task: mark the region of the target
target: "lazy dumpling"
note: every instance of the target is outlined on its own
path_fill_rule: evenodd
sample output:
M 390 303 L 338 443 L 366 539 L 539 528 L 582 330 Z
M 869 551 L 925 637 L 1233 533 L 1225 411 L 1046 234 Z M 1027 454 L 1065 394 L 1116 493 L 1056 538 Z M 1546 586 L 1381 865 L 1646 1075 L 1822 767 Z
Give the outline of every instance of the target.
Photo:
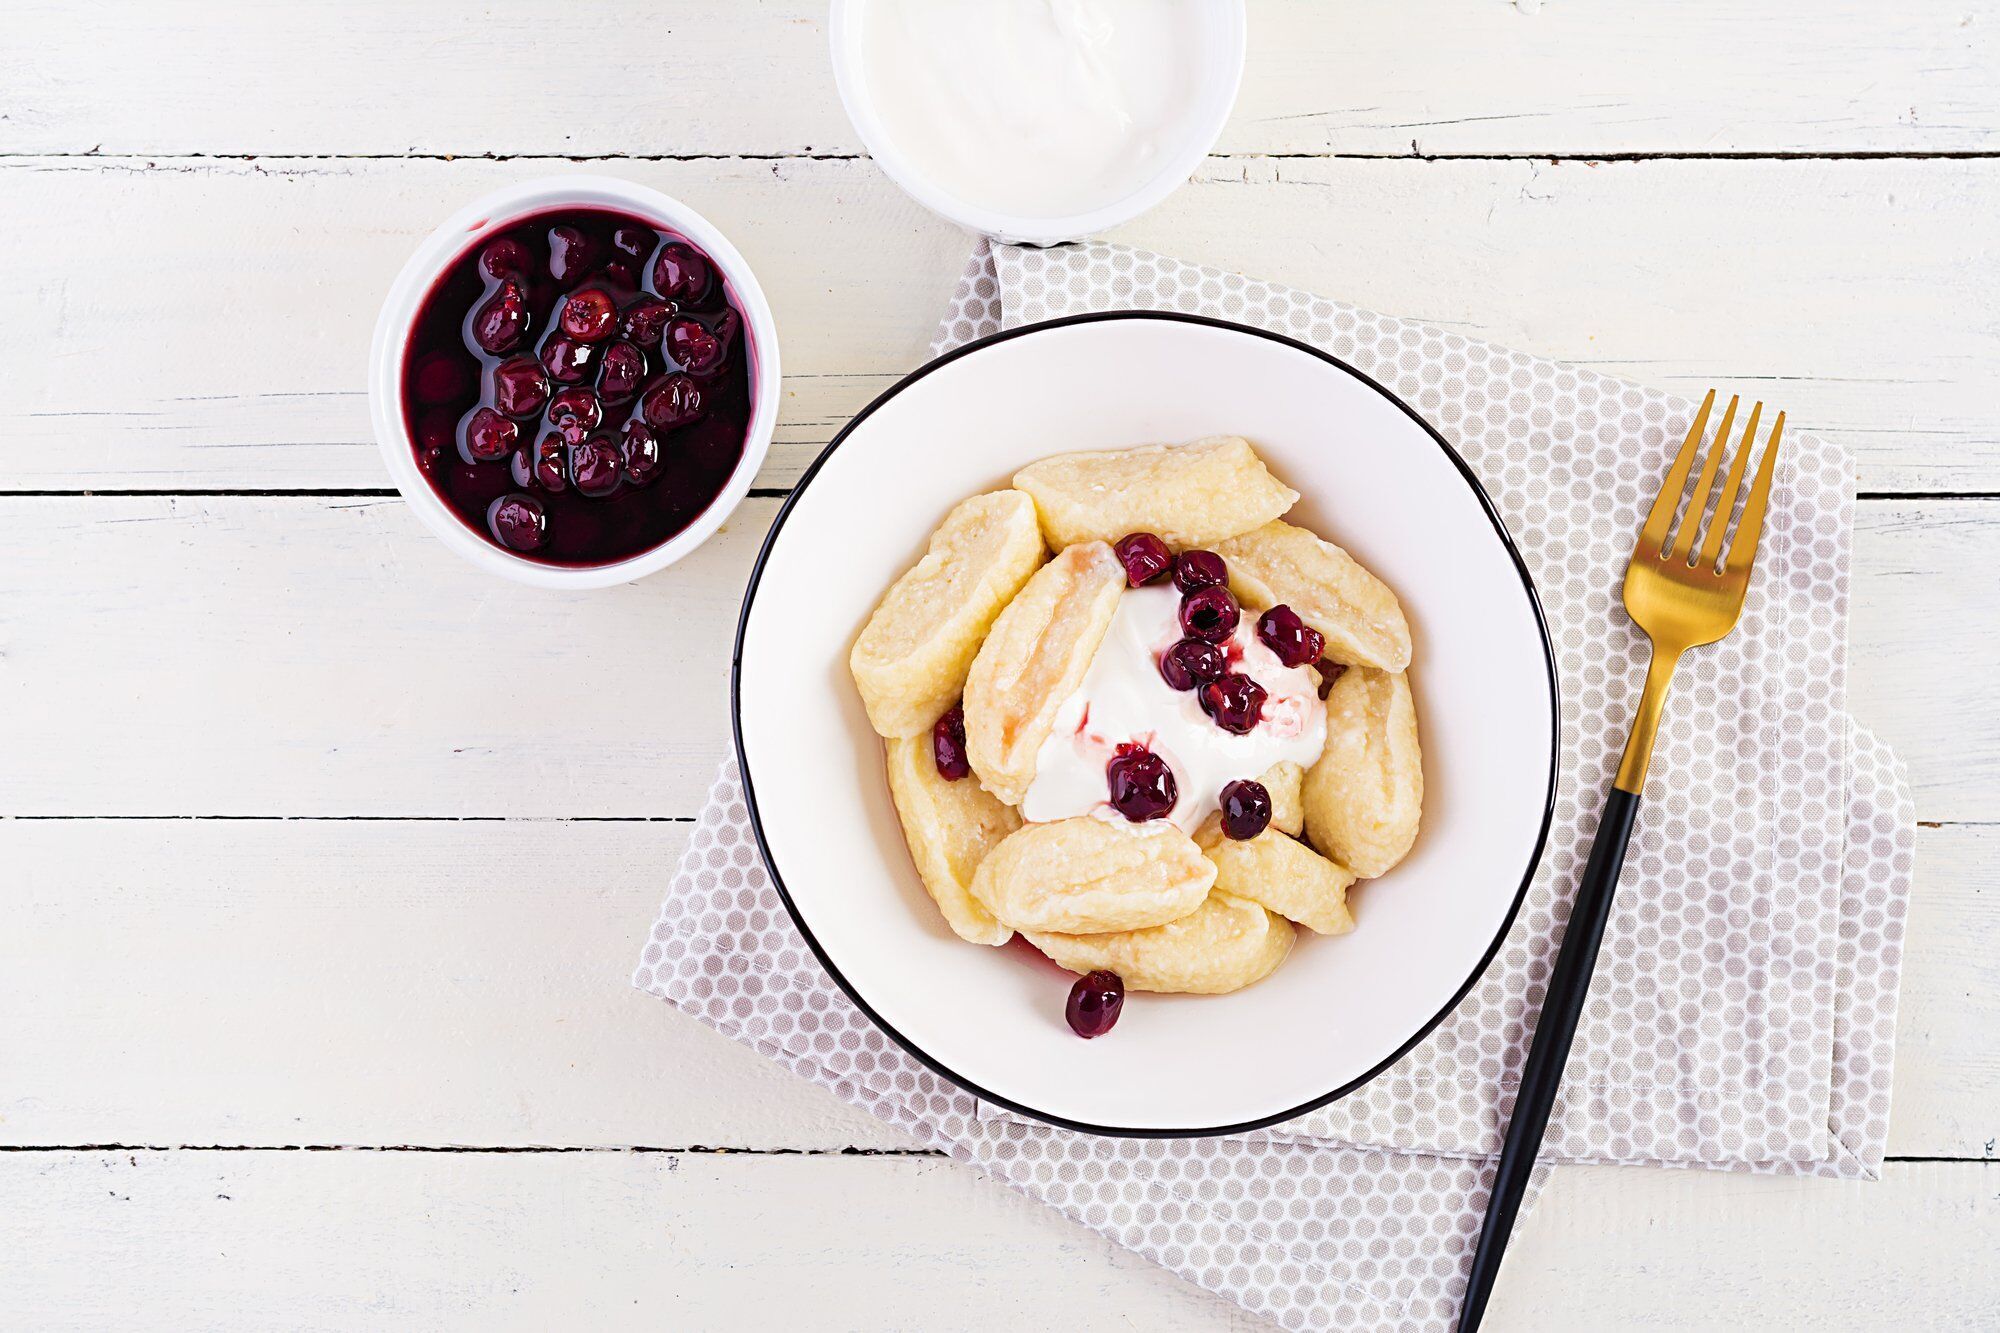
M 968 942 L 998 946 L 1012 938 L 1013 929 L 1001 924 L 971 893 L 975 872 L 994 847 L 1021 826 L 1020 815 L 967 777 L 951 782 L 937 772 L 930 735 L 887 740 L 886 753 L 889 786 L 910 854 L 924 884 L 950 928 Z
M 1325 657 L 1335 662 L 1398 672 L 1408 667 L 1412 652 L 1409 628 L 1398 599 L 1389 588 L 1340 547 L 1292 524 L 1275 521 L 1219 544 L 1215 550 L 1228 563 L 1231 589 L 1246 608 L 1260 612 L 1282 603 L 1325 637 Z
M 971 887 L 975 896 L 1001 922 L 1017 929 L 1083 934 L 1143 929 L 1175 920 L 1201 907 L 1217 871 L 1185 831 L 1165 821 L 1123 825 L 1085 816 L 1024 826 L 1001 842 L 981 864 Z
M 1356 876 L 1273 826 L 1247 840 L 1230 839 L 1221 833 L 1219 819 L 1210 819 L 1197 834 L 1197 842 L 1216 869 L 1215 889 L 1252 901 L 1289 920 L 1324 935 L 1338 935 L 1351 931 L 1355 924 L 1346 902 L 1346 892 Z
M 1111 542 L 1136 531 L 1154 532 L 1174 548 L 1203 547 L 1257 527 L 1287 512 L 1299 497 L 1270 473 L 1246 439 L 1219 435 L 1184 445 L 1159 445 L 1058 455 L 1029 465 L 1014 476 L 1014 486 L 1034 497 L 1045 533 L 1053 549 L 1090 540 Z
M 1038 752 L 1064 702 L 1080 684 L 1108 630 L 1127 579 L 1109 544 L 1091 542 L 1072 546 L 1036 571 L 995 622 L 973 661 L 963 694 L 968 758 L 981 783 L 1007 803 L 1019 806 L 1034 778 Z
M 1320 851 L 1365 879 L 1384 874 L 1407 854 L 1419 829 L 1424 783 L 1414 704 L 1407 675 L 1354 667 L 1342 673 L 1326 694 L 1327 740 L 1321 759 L 1308 771 L 1302 789 L 1306 836 Z
M 1142 930 L 1092 935 L 1022 932 L 1032 945 L 1065 969 L 1082 975 L 1101 969 L 1117 973 L 1128 990 L 1177 993 L 1220 994 L 1241 989 L 1269 975 L 1287 956 L 1296 938 L 1293 925 L 1258 905 L 1222 892 L 1211 892 L 1198 910 L 1166 924 Z
M 925 556 L 890 587 L 852 648 L 849 665 L 874 730 L 886 738 L 912 736 L 929 729 L 958 699 L 975 656 L 995 620 L 1046 557 L 1032 500 L 1020 491 L 1006 490 L 973 497 L 957 506 L 934 533 Z

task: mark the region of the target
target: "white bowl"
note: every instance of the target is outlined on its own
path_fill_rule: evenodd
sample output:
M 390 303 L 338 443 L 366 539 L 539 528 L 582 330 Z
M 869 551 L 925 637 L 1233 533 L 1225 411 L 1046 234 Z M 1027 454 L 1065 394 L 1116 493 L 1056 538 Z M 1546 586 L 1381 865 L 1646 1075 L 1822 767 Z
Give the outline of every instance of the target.
M 447 219 L 423 241 L 395 279 L 379 315 L 370 352 L 369 388 L 372 423 L 384 462 L 405 500 L 443 544 L 475 565 L 518 582 L 553 589 L 591 589 L 627 583 L 673 564 L 712 535 L 746 494 L 767 453 L 775 425 L 780 389 L 779 343 L 775 323 L 764 294 L 744 258 L 716 228 L 694 210 L 664 193 L 614 178 L 578 175 L 545 178 L 506 187 L 472 202 Z M 705 252 L 719 269 L 745 321 L 753 404 L 742 457 L 717 496 L 693 523 L 665 543 L 623 560 L 594 566 L 562 566 L 540 563 L 505 550 L 469 529 L 418 470 L 401 391 L 402 362 L 421 302 L 440 274 L 458 258 L 531 215 L 563 207 L 598 207 L 626 212 L 688 239 Z
M 833 66 L 840 99 L 851 121 L 875 161 L 906 193 L 934 212 L 970 230 L 1012 243 L 1049 244 L 1089 237 L 1134 218 L 1161 202 L 1191 176 L 1217 140 L 1233 109 L 1243 73 L 1247 24 L 1245 0 L 1171 0 L 1198 6 L 1206 27 L 1202 82 L 1187 92 L 1193 105 L 1181 140 L 1163 153 L 1159 172 L 1130 194 L 1094 210 L 1065 216 L 1041 216 L 1003 211 L 971 203 L 937 184 L 901 150 L 877 113 L 868 83 L 862 40 L 863 14 L 870 0 L 833 0 L 830 27 Z
M 824 451 L 777 519 L 751 580 L 739 629 L 733 703 L 748 808 L 776 884 L 820 961 L 863 1009 L 916 1057 L 977 1095 L 1058 1125 L 1107 1134 L 1185 1136 L 1239 1132 L 1302 1114 L 1362 1084 L 1420 1040 L 1465 994 L 1499 946 L 1539 859 L 1554 804 L 1558 714 L 1552 650 L 1529 576 L 1486 496 L 1447 442 L 1386 390 L 1325 354 L 1276 335 L 1189 316 L 1127 312 L 1080 316 L 1001 333 L 934 361 L 879 397 Z M 1339 939 L 1302 933 L 1293 955 L 1270 979 L 1224 997 L 1131 996 L 1115 1031 L 1087 1043 L 1068 1031 L 1063 1014 L 1069 979 L 1018 946 L 994 950 L 962 942 L 945 927 L 910 863 L 887 789 L 881 750 L 845 669 L 851 643 L 889 583 L 918 558 L 934 526 L 964 496 L 1003 486 L 1024 463 L 1061 451 L 1190 439 L 1219 432 L 1247 435 L 1277 474 L 1305 496 L 1292 516 L 1344 545 L 1397 591 L 1414 629 L 1416 686 L 1427 786 L 1422 834 L 1406 862 L 1352 894 L 1359 928 Z

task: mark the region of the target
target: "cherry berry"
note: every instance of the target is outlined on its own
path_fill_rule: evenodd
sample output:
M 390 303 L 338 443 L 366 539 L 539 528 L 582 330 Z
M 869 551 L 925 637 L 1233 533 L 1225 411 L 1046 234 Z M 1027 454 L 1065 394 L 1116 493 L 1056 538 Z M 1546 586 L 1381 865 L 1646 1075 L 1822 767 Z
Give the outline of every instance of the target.
M 548 235 L 550 253 L 549 266 L 550 275 L 558 284 L 566 284 L 581 278 L 594 265 L 596 248 L 587 235 L 577 227 L 565 224 L 551 228 Z
M 1301 667 L 1318 661 L 1324 649 L 1324 637 L 1320 632 L 1306 625 L 1289 606 L 1280 604 L 1264 612 L 1257 622 L 1256 630 L 1258 638 L 1288 667 Z
M 535 446 L 532 469 L 533 480 L 544 489 L 552 493 L 559 493 L 567 490 L 568 482 L 565 466 L 566 446 L 560 435 L 552 432 L 543 436 Z
M 1228 641 L 1236 631 L 1240 618 L 1240 609 L 1233 595 L 1224 587 L 1208 585 L 1184 597 L 1179 609 L 1179 621 L 1184 632 L 1190 637 L 1217 644 Z
M 1227 568 L 1222 558 L 1213 552 L 1199 549 L 1182 552 L 1174 561 L 1174 582 L 1183 593 L 1192 593 L 1203 588 L 1224 585 L 1227 581 Z
M 464 455 L 469 462 L 487 462 L 505 458 L 519 442 L 519 424 L 491 408 L 479 408 L 468 417 L 463 448 Z
M 742 322 L 741 317 L 734 308 L 725 307 L 713 317 L 709 327 L 711 331 L 721 344 L 725 357 L 741 335 Z
M 519 355 L 502 362 L 492 371 L 493 395 L 499 411 L 515 418 L 537 415 L 548 401 L 550 392 L 548 380 L 540 364 L 531 356 Z
M 547 528 L 545 513 L 539 501 L 526 494 L 508 494 L 497 498 L 488 509 L 488 525 L 496 540 L 507 549 L 524 552 L 537 550 L 546 542 Z
M 640 410 L 647 424 L 658 430 L 671 430 L 690 424 L 701 417 L 705 407 L 703 390 L 698 382 L 683 373 L 667 377 L 645 393 L 640 404 Z
M 549 404 L 548 423 L 554 425 L 568 443 L 576 443 L 599 425 L 602 419 L 602 406 L 598 395 L 587 388 L 570 388 L 556 394 Z
M 933 729 L 932 740 L 934 763 L 939 775 L 949 781 L 958 781 L 970 775 L 971 769 L 968 757 L 963 707 L 956 705 L 939 718 Z
M 633 225 L 621 225 L 612 231 L 611 241 L 613 248 L 621 255 L 630 260 L 643 260 L 656 242 L 657 236 L 650 228 Z
M 673 243 L 664 247 L 653 265 L 654 285 L 661 296 L 682 303 L 697 301 L 707 292 L 711 278 L 711 271 L 705 258 L 691 246 L 683 243 Z
M 708 375 L 721 368 L 724 358 L 724 345 L 713 333 L 692 318 L 678 316 L 668 324 L 664 336 L 664 345 L 667 353 L 688 372 L 698 375 Z
M 617 489 L 623 477 L 622 450 L 606 435 L 597 435 L 571 447 L 569 453 L 570 477 L 578 492 L 587 497 L 598 498 L 608 495 Z
M 502 283 L 474 314 L 472 325 L 473 338 L 480 349 L 490 354 L 497 355 L 510 351 L 518 344 L 528 325 L 529 314 L 525 294 L 519 284 L 509 280 Z
M 626 309 L 622 325 L 625 336 L 634 343 L 643 348 L 659 348 L 667 323 L 676 312 L 672 302 L 651 298 L 636 301 Z
M 1229 673 L 1202 686 L 1199 697 L 1203 709 L 1223 730 L 1240 735 L 1249 733 L 1260 720 L 1267 693 L 1263 687 L 1245 674 Z
M 643 423 L 635 421 L 626 424 L 621 445 L 626 478 L 635 486 L 644 487 L 656 479 L 664 466 L 664 454 L 657 436 Z
M 1251 780 L 1237 780 L 1226 784 L 1221 790 L 1219 803 L 1223 833 L 1232 840 L 1248 840 L 1263 832 L 1271 821 L 1273 809 L 1269 792 L 1261 783 Z
M 1192 691 L 1202 684 L 1220 677 L 1226 669 L 1226 659 L 1221 649 L 1216 645 L 1187 637 L 1175 643 L 1161 656 L 1159 667 L 1163 679 L 1176 691 Z
M 1164 760 L 1150 750 L 1132 748 L 1123 750 L 1109 762 L 1106 768 L 1110 805 L 1130 822 L 1141 823 L 1166 816 L 1178 799 L 1177 782 L 1172 770 Z
M 481 269 L 490 277 L 496 279 L 521 279 L 527 277 L 533 262 L 526 247 L 512 237 L 500 237 L 491 242 L 482 250 L 479 261 Z
M 550 377 L 557 382 L 565 384 L 580 384 L 588 378 L 596 357 L 596 348 L 590 344 L 560 335 L 548 340 L 542 351 L 542 363 Z
M 1135 587 L 1151 583 L 1167 572 L 1172 564 L 1172 556 L 1164 541 L 1154 534 L 1141 532 L 1126 535 L 1115 546 L 1115 552 L 1126 572 L 1129 585 Z
M 592 343 L 601 341 L 612 333 L 618 320 L 618 310 L 610 296 L 600 288 L 592 287 L 580 290 L 570 295 L 561 307 L 560 324 L 563 332 L 581 342 Z
M 598 390 L 604 401 L 613 404 L 628 402 L 637 393 L 646 371 L 644 354 L 630 342 L 617 342 L 607 348 L 602 358 L 598 379 Z
M 1098 970 L 1078 979 L 1071 989 L 1066 1006 L 1066 1018 L 1069 1025 L 1079 1036 L 1087 1039 L 1106 1034 L 1116 1023 L 1122 1009 L 1124 986 L 1121 978 L 1111 971 Z

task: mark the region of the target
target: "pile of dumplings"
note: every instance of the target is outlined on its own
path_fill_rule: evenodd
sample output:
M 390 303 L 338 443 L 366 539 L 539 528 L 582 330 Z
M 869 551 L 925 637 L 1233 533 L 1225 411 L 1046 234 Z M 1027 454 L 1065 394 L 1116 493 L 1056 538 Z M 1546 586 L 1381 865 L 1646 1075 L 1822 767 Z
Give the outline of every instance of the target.
M 1354 929 L 1346 892 L 1356 880 L 1383 875 L 1406 855 L 1418 832 L 1424 779 L 1408 669 L 1410 630 L 1394 593 L 1338 546 L 1282 519 L 1300 497 L 1272 475 L 1246 439 L 1218 436 L 1190 443 L 1054 456 L 1021 469 L 1010 488 L 968 498 L 945 517 L 923 557 L 891 586 L 853 646 L 849 665 L 872 726 L 885 741 L 889 787 L 915 867 L 948 926 L 965 941 L 997 947 L 1018 934 L 1065 969 L 1081 974 L 1110 970 L 1131 990 L 1215 994 L 1237 990 L 1268 976 L 1291 952 L 1297 925 L 1327 935 Z M 1173 550 L 1212 549 L 1228 563 L 1231 591 L 1248 612 L 1286 604 L 1325 639 L 1327 744 L 1310 768 L 1284 763 L 1257 777 L 1271 794 L 1272 818 L 1266 830 L 1241 841 L 1225 836 L 1215 815 L 1190 834 L 1164 819 L 1140 823 L 1085 817 L 1026 823 L 1018 810 L 1063 703 L 1081 686 L 1128 581 L 1111 544 L 1133 532 L 1157 533 Z M 962 706 L 966 777 L 941 774 L 933 729 Z

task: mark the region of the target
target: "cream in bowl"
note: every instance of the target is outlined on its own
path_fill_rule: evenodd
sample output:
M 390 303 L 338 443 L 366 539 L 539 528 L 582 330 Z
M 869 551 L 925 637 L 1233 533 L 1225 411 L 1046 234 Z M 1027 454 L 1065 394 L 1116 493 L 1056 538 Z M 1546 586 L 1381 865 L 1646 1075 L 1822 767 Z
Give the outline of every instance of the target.
M 1012 240 L 1052 241 L 1090 234 L 1144 211 L 1184 181 L 1213 143 L 1233 104 L 1243 58 L 1243 8 L 1232 0 L 839 0 L 834 11 L 835 64 L 844 104 L 880 165 L 920 202 L 964 225 Z
M 1075 816 L 1165 818 L 1190 834 L 1221 805 L 1221 793 L 1235 779 L 1258 779 L 1280 764 L 1310 766 L 1321 754 L 1325 736 L 1325 711 L 1313 658 L 1291 666 L 1258 637 L 1259 615 L 1239 615 L 1220 643 L 1187 636 L 1180 621 L 1188 591 L 1156 574 L 1148 587 L 1135 584 L 1125 592 L 1083 681 L 1057 711 L 1052 729 L 1038 751 L 1035 775 L 1020 805 L 1024 819 L 1042 823 Z M 1199 595 L 1224 605 L 1227 590 Z M 1158 763 L 1134 763 L 1141 750 L 1155 757 Z M 1199 568 L 1199 560 L 1181 560 L 1181 568 Z

